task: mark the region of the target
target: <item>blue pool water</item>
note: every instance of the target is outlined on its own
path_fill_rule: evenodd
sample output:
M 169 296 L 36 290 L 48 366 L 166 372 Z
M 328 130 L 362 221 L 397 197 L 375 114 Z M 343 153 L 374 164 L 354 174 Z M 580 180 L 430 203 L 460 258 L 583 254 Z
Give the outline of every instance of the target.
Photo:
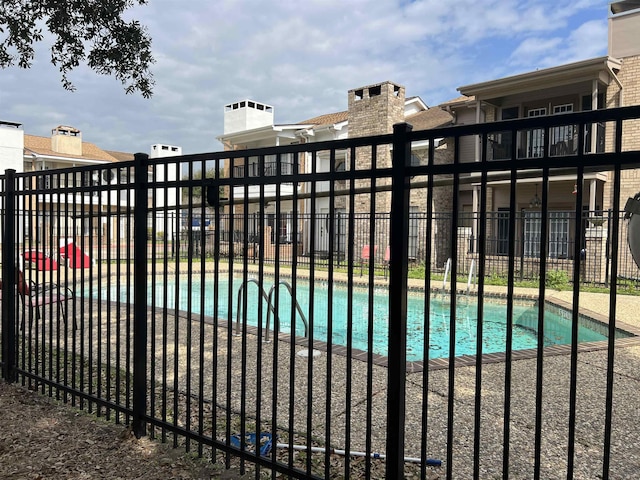
M 326 283 L 315 282 L 314 286 L 313 319 L 313 339 L 329 342 L 328 333 L 332 329 L 331 341 L 335 345 L 347 345 L 348 292 L 344 286 L 335 283 L 332 294 L 331 322 L 329 322 L 329 291 Z M 450 345 L 450 322 L 451 316 L 449 299 L 445 297 L 432 299 L 430 307 L 430 359 L 449 357 Z M 457 303 L 455 325 L 456 335 L 455 356 L 475 355 L 477 342 L 477 304 L 472 300 L 468 304 L 465 298 Z M 506 304 L 485 303 L 482 341 L 484 353 L 505 352 L 507 316 Z M 411 294 L 408 299 L 407 340 L 407 361 L 422 360 L 425 336 L 424 297 Z M 536 348 L 538 340 L 537 330 L 538 316 L 537 306 L 515 305 L 513 315 L 513 350 Z M 351 309 L 353 348 L 368 351 L 369 333 L 369 290 L 354 288 Z M 387 356 L 388 322 L 388 295 L 386 290 L 376 289 L 373 295 L 372 307 L 373 331 L 372 352 Z M 571 340 L 571 321 L 546 310 L 544 316 L 544 345 L 569 344 Z M 221 279 L 218 291 L 218 318 L 236 321 L 237 293 L 242 283 L 242 279 L 234 279 L 232 290 L 231 318 L 228 309 L 228 281 Z M 263 326 L 266 322 L 267 302 L 259 294 L 257 285 L 250 283 L 244 288 L 247 296 L 247 321 L 249 325 L 258 326 L 258 303 L 262 300 Z M 281 285 L 278 311 L 281 332 L 292 333 L 292 314 L 291 297 L 285 287 Z M 175 299 L 179 296 L 178 309 L 187 310 L 189 295 L 188 280 L 181 279 L 177 289 L 175 284 L 167 285 L 167 308 L 175 308 Z M 298 282 L 296 290 L 297 300 L 307 319 L 311 319 L 309 300 L 309 287 L 307 282 Z M 205 284 L 204 314 L 213 317 L 214 307 L 213 280 Z M 578 335 L 580 342 L 602 341 L 607 337 L 580 324 Z M 201 313 L 200 283 L 198 278 L 191 283 L 191 308 L 194 313 Z M 164 306 L 163 292 L 165 288 L 161 282 L 155 285 L 155 306 Z M 304 336 L 304 327 L 300 316 L 295 314 L 295 335 Z M 264 289 L 267 293 L 273 284 L 265 281 Z M 111 291 L 112 299 L 115 294 L 115 287 Z M 103 290 L 103 299 L 107 292 Z M 272 315 L 271 329 L 274 323 Z

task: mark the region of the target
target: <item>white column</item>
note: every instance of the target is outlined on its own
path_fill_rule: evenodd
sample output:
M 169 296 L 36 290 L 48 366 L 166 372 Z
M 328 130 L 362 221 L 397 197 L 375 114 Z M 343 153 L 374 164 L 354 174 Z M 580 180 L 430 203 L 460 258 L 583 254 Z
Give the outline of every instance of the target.
M 479 202 L 480 186 L 474 186 L 472 192 L 472 210 L 474 217 L 472 224 L 472 234 L 475 241 L 474 250 L 478 249 L 477 248 L 478 242 L 478 225 L 481 220 L 479 219 L 480 214 L 485 212 L 479 212 Z
M 476 136 L 475 147 L 475 161 L 480 161 L 481 157 L 481 146 L 480 142 L 481 138 L 478 134 L 478 136 Z M 477 99 L 476 106 L 476 118 L 475 120 L 477 124 L 481 123 L 481 101 Z
M 598 81 L 593 79 L 592 94 L 592 110 L 596 110 L 599 108 L 598 101 Z M 597 135 L 598 131 L 597 127 L 597 123 L 593 123 L 591 127 L 592 128 L 591 137 L 591 153 L 596 153 L 597 143 Z

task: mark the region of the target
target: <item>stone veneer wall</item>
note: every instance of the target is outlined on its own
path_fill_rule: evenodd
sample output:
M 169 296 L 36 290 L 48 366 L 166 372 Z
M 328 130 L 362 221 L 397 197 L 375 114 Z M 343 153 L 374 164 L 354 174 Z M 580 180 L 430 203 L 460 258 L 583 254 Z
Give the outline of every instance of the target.
M 453 208 L 453 185 L 437 186 L 433 189 L 433 204 L 434 220 L 431 239 L 433 247 L 433 252 L 431 261 L 432 265 L 437 268 L 442 267 L 446 260 L 452 256 L 451 231 L 451 215 Z M 434 150 L 434 165 L 453 163 L 454 150 L 453 139 L 448 139 Z M 418 212 L 423 213 L 427 211 L 427 188 L 411 190 L 410 202 L 412 207 L 416 207 Z M 428 149 L 417 154 L 421 165 L 426 165 L 428 161 Z M 427 177 L 416 177 L 413 182 L 427 182 Z M 438 181 L 444 179 L 439 176 Z
M 393 132 L 393 125 L 404 121 L 405 88 L 389 82 L 355 89 L 348 91 L 348 108 L 349 138 L 388 134 Z M 371 148 L 357 148 L 356 153 L 356 169 L 366 169 L 371 168 Z M 377 152 L 376 166 L 380 168 L 390 167 L 392 162 L 390 148 L 380 147 Z M 354 209 L 355 213 L 369 213 L 370 199 L 368 194 L 358 195 Z M 376 211 L 381 212 L 390 212 L 390 195 L 386 193 L 379 193 L 376 198 Z M 369 186 L 369 181 L 356 181 L 356 188 Z M 380 181 L 379 185 L 389 183 Z M 379 88 L 379 94 L 373 94 Z
M 348 108 L 349 138 L 385 134 L 393 133 L 393 125 L 404 121 L 405 88 L 390 82 L 383 83 L 350 90 L 348 94 Z M 355 161 L 356 169 L 367 169 L 372 167 L 371 148 L 357 148 Z M 377 213 L 389 213 L 391 208 L 391 196 L 389 192 L 376 193 L 376 204 L 375 209 Z M 354 213 L 370 213 L 371 194 L 360 194 L 356 196 L 353 208 Z M 376 163 L 377 168 L 390 167 L 392 162 L 390 149 L 386 146 L 378 148 Z M 359 256 L 361 247 L 369 243 L 369 228 L 359 228 L 355 237 L 356 255 Z M 355 188 L 365 188 L 370 187 L 370 182 L 366 180 L 358 180 Z M 378 245 L 378 255 L 382 255 L 387 245 Z M 390 180 L 378 180 L 378 185 L 390 184 Z

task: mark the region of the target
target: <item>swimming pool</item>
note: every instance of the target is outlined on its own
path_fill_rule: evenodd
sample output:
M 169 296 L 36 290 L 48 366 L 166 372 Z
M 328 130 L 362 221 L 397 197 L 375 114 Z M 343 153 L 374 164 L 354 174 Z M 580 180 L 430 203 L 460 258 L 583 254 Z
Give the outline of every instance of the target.
M 297 300 L 307 320 L 313 318 L 313 338 L 317 341 L 330 342 L 334 345 L 347 345 L 348 292 L 346 286 L 334 283 L 331 308 L 329 308 L 329 290 L 326 282 L 314 283 L 313 316 L 310 310 L 309 282 L 298 281 L 296 291 Z M 368 289 L 354 288 L 351 308 L 352 348 L 369 351 L 369 309 L 371 303 L 373 326 L 372 352 L 387 357 L 388 323 L 388 295 L 386 289 L 375 289 L 370 303 Z M 451 310 L 448 296 L 430 299 L 429 359 L 449 357 Z M 477 305 L 473 296 L 457 302 L 455 325 L 456 338 L 455 356 L 475 355 L 477 343 Z M 507 332 L 507 304 L 485 302 L 482 341 L 483 354 L 504 352 Z M 411 293 L 407 302 L 407 361 L 418 361 L 423 359 L 425 328 L 424 296 Z M 533 301 L 527 304 L 513 306 L 513 350 L 536 349 L 538 342 L 538 308 Z M 544 314 L 543 346 L 571 344 L 571 319 L 548 310 Z M 179 297 L 177 308 L 186 311 L 189 303 L 188 282 L 184 277 L 177 285 L 158 282 L 155 286 L 155 306 L 165 306 L 163 291 L 167 291 L 166 306 L 171 309 L 176 308 L 176 298 Z M 229 291 L 228 278 L 221 279 L 218 288 L 218 318 L 236 321 L 237 309 L 237 293 L 243 283 L 241 278 L 233 279 L 231 303 L 228 298 Z M 250 282 L 244 287 L 247 298 L 247 324 L 258 326 L 258 298 L 262 303 L 263 327 L 266 323 L 267 301 L 259 293 L 258 286 Z M 281 285 L 278 303 L 278 312 L 281 332 L 292 333 L 291 297 L 285 287 Z M 607 336 L 580 324 L 578 330 L 579 342 L 605 341 Z M 191 311 L 201 314 L 201 284 L 198 278 L 191 281 Z M 214 313 L 213 278 L 204 285 L 204 314 L 210 316 Z M 304 336 L 304 323 L 296 313 L 295 318 L 295 335 Z M 265 280 L 263 287 L 267 293 L 273 284 Z M 113 286 L 110 290 L 111 299 L 117 292 Z M 149 285 L 149 299 L 153 289 Z M 106 298 L 106 287 L 101 295 Z M 330 310 L 332 322 L 328 322 Z M 271 328 L 275 325 L 272 317 Z

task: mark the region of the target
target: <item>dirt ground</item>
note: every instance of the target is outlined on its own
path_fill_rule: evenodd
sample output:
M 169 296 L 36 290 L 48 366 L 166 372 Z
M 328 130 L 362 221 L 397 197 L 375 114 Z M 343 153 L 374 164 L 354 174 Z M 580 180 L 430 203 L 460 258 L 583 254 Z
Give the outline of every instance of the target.
M 118 425 L 59 402 L 22 387 L 0 381 L 0 478 L 23 479 L 223 479 L 243 478 L 238 475 L 185 452 L 145 437 L 138 439 L 123 425 Z

